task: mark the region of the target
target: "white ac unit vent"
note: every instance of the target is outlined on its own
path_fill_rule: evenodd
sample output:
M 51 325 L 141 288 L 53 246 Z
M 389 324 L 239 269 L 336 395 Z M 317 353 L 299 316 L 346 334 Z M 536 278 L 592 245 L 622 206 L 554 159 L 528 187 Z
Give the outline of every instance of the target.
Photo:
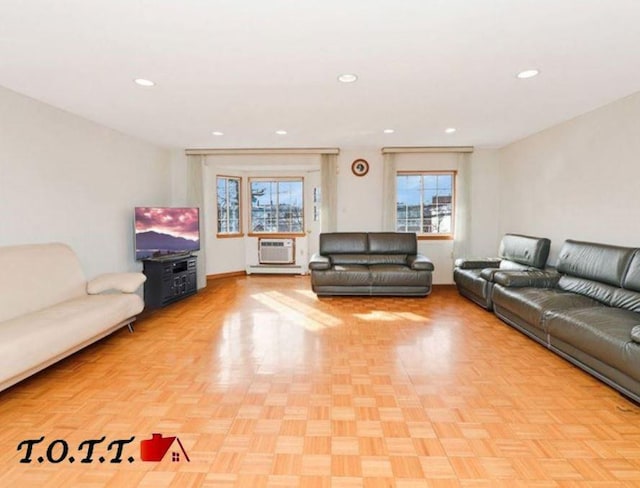
M 259 264 L 291 264 L 295 262 L 294 247 L 294 239 L 269 239 L 263 238 L 259 240 Z

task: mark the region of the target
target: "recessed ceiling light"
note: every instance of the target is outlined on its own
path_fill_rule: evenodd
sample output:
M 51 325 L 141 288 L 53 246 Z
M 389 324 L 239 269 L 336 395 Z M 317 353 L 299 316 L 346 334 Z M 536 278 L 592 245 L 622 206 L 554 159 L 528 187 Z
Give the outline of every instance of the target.
M 287 131 L 285 130 L 277 130 L 274 132 L 278 135 L 286 135 L 287 133 Z
M 538 75 L 539 74 L 539 70 L 535 69 L 530 69 L 519 72 L 516 77 L 520 79 L 525 79 L 532 78 Z
M 343 83 L 352 83 L 358 80 L 358 76 L 354 74 L 346 73 L 338 76 L 338 81 L 342 82 Z
M 395 131 L 396 130 L 388 128 L 390 129 L 385 129 L 384 128 L 383 133 L 387 134 L 391 134 L 395 132 Z
M 223 132 L 219 131 L 214 131 L 211 133 L 215 136 L 223 136 L 224 134 Z
M 155 84 L 153 81 L 145 79 L 139 78 L 137 79 L 135 79 L 134 82 L 140 86 L 149 87 L 154 86 Z
M 451 134 L 455 133 L 457 129 L 452 127 L 445 129 L 445 133 L 450 134 Z

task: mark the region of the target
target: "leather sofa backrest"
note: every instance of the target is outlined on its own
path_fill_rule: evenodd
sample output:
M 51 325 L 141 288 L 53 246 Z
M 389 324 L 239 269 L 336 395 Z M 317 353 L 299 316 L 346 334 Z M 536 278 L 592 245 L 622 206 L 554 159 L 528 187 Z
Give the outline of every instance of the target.
M 525 266 L 530 266 L 538 268 L 544 268 L 548 257 L 550 246 L 550 240 L 546 238 L 541 238 L 515 234 L 505 234 L 501 241 L 499 249 L 499 258 L 515 262 Z
M 624 279 L 622 284 L 623 288 L 640 292 L 640 250 L 636 250 L 627 269 Z
M 396 254 L 413 255 L 417 254 L 417 238 L 415 233 L 396 233 L 374 232 L 368 234 L 369 238 L 369 252 L 373 254 Z
M 633 248 L 586 242 L 570 240 L 566 240 L 560 251 L 556 269 L 561 273 L 580 278 L 597 281 L 619 287 L 622 286 L 623 280 L 635 251 Z
M 86 295 L 86 280 L 78 258 L 72 249 L 64 244 L 53 243 L 49 244 L 35 244 L 0 247 L 0 267 L 4 276 L 0 283 L 0 322 L 43 309 L 61 302 Z
M 368 253 L 368 238 L 367 233 L 362 233 L 336 232 L 334 233 L 321 233 L 319 240 L 319 251 L 321 255 L 346 254 L 364 254 Z

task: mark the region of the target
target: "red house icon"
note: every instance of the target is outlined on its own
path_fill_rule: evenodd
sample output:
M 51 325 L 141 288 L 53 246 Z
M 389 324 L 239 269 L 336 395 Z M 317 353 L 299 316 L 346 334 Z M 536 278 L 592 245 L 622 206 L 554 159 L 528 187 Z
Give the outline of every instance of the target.
M 174 442 L 177 442 L 187 462 L 190 462 L 189 457 L 184 448 L 179 438 L 174 436 L 163 437 L 162 434 L 156 433 L 152 433 L 152 439 L 142 440 L 140 444 L 140 456 L 142 461 L 156 462 L 160 462 Z M 180 452 L 172 452 L 172 462 L 178 462 L 180 459 Z

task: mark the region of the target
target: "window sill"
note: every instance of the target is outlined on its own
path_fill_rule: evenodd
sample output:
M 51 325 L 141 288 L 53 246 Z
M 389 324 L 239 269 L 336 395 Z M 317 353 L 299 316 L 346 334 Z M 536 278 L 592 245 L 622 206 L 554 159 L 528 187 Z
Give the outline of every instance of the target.
M 454 236 L 450 235 L 417 235 L 417 240 L 422 240 L 443 241 L 452 241 L 454 240 Z
M 296 233 L 268 233 L 270 232 L 259 233 L 251 232 L 247 234 L 249 237 L 253 237 L 276 238 L 281 238 L 302 237 L 306 237 L 306 234 L 304 232 Z
M 230 238 L 241 238 L 245 236 L 245 234 L 243 233 L 217 233 L 216 236 L 218 238 L 223 238 L 221 239 Z

